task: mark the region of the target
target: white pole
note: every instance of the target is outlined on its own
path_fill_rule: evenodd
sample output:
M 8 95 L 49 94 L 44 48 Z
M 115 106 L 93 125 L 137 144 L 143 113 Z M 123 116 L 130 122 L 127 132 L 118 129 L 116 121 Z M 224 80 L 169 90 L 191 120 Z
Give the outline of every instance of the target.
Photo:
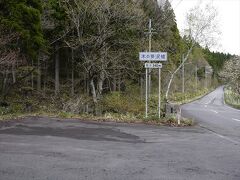
M 158 92 L 159 96 L 158 104 L 158 108 L 159 120 L 161 117 L 161 68 L 159 68 L 159 94 Z
M 182 93 L 185 93 L 185 69 L 184 64 L 183 62 L 182 69 Z M 182 63 L 184 60 L 184 54 L 182 57 Z
M 145 107 L 145 111 L 146 109 L 145 114 L 146 119 L 148 116 L 148 68 L 146 68 L 146 78 L 145 76 L 146 86 L 145 99 L 145 104 L 146 102 Z
M 149 36 L 149 52 L 151 52 L 152 37 L 152 21 L 153 20 L 149 19 L 149 34 L 148 32 Z M 148 70 L 149 74 L 148 77 L 149 75 L 148 84 L 149 82 L 148 89 L 149 87 L 148 93 L 150 98 L 151 88 L 151 69 Z

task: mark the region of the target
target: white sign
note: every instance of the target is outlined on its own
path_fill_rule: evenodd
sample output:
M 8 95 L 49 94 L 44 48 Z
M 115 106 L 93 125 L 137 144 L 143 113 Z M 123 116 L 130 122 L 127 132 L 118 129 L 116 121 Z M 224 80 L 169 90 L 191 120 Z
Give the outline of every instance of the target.
M 139 60 L 142 61 L 167 61 L 167 52 L 140 52 L 139 55 Z
M 145 63 L 145 68 L 162 68 L 162 64 L 160 63 Z

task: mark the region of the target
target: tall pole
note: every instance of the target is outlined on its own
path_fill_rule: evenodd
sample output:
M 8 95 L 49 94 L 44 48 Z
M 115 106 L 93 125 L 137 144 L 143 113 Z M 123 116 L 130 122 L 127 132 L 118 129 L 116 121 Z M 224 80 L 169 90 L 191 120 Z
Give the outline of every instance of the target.
M 152 22 L 150 18 L 149 20 L 149 33 L 148 31 L 149 37 L 149 52 L 151 52 L 151 48 L 152 34 Z
M 150 95 L 151 80 L 150 69 L 146 68 L 146 75 L 145 79 L 146 83 L 145 101 L 146 105 L 145 103 L 145 116 L 147 119 L 148 115 L 148 99 Z M 150 18 L 149 20 L 149 31 L 147 33 L 149 37 L 149 52 L 151 52 L 151 48 L 152 34 L 152 22 Z
M 151 90 L 151 70 L 152 69 L 146 68 L 146 98 L 145 96 L 146 100 L 146 119 L 148 116 L 148 100 L 150 96 Z M 152 21 L 153 20 L 149 19 L 149 28 L 148 32 L 145 33 L 148 34 L 149 38 L 149 52 L 151 52 L 152 46 L 152 36 L 154 33 L 152 27 Z
M 149 33 L 148 31 L 149 39 L 149 52 L 151 52 L 152 42 L 152 21 L 153 20 L 149 19 Z M 148 88 L 149 88 L 148 92 L 148 96 L 150 97 L 151 89 L 151 69 L 149 69 L 148 72 L 148 77 L 149 75 L 148 80 L 148 84 L 149 82 Z

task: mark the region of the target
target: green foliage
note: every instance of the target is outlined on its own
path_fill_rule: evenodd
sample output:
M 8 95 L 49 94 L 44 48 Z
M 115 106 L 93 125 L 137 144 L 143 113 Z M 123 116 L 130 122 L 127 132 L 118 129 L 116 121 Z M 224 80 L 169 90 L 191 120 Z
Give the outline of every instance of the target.
M 24 108 L 21 104 L 15 103 L 11 103 L 13 104 L 9 104 L 11 105 L 7 107 L 0 107 L 0 115 L 7 115 L 16 113 L 20 113 L 24 112 Z
M 66 12 L 61 4 L 61 1 L 57 0 L 50 0 L 43 2 L 44 11 L 45 11 L 43 18 L 50 24 L 43 26 L 45 38 L 46 39 L 51 43 L 53 41 L 54 41 L 60 37 L 61 37 L 64 32 L 68 27 L 70 22 L 68 18 L 67 20 L 67 16 Z M 49 28 L 48 25 L 52 26 L 54 27 Z M 61 42 L 61 39 L 58 40 Z M 49 48 L 51 47 L 50 45 Z
M 168 0 L 160 7 L 157 0 L 128 1 L 122 0 L 50 0 L 46 1 L 36 0 L 1 0 L 0 5 L 1 9 L 0 16 L 1 25 L 6 26 L 9 31 L 18 32 L 21 37 L 11 44 L 15 50 L 20 50 L 20 54 L 26 57 L 27 64 L 24 60 L 24 65 L 14 64 L 4 73 L 0 77 L 2 81 L 13 83 L 14 72 L 18 83 L 14 86 L 9 102 L 13 102 L 20 99 L 21 102 L 16 103 L 16 107 L 1 110 L 4 114 L 16 111 L 27 111 L 26 105 L 34 111 L 41 111 L 47 113 L 57 113 L 62 117 L 68 117 L 73 114 L 92 113 L 96 103 L 106 115 L 120 118 L 143 119 L 144 110 L 144 100 L 140 100 L 139 80 L 145 70 L 138 59 L 138 52 L 148 50 L 148 37 L 145 33 L 148 29 L 148 18 L 152 19 L 153 30 L 152 51 L 168 51 L 168 61 L 164 66 L 162 73 L 164 87 L 169 79 L 169 73 L 178 66 L 183 52 L 187 51 L 191 43 L 187 37 L 181 38 L 176 21 L 173 8 Z M 192 62 L 199 61 L 204 64 L 206 59 L 217 69 L 221 67 L 222 58 L 220 62 L 216 61 L 223 55 L 204 50 L 205 55 L 199 44 L 193 51 L 191 58 Z M 54 95 L 55 60 L 59 57 L 60 66 L 58 70 L 60 74 L 60 91 L 59 95 Z M 150 115 L 153 121 L 158 119 L 157 114 L 158 98 L 153 95 L 150 99 L 149 104 L 151 108 Z M 173 95 L 171 100 L 181 102 L 199 95 L 200 91 L 195 93 L 177 94 Z M 197 74 L 199 79 L 204 78 L 204 68 L 199 68 Z M 75 95 L 71 95 L 70 85 L 73 85 Z M 44 51 L 45 56 L 40 55 L 44 46 L 49 52 Z M 110 92 L 117 87 L 122 92 Z M 94 89 L 96 93 L 98 104 L 94 100 Z M 172 123 L 174 119 L 170 119 L 165 122 Z M 40 18 L 48 23 L 41 23 Z M 39 62 L 31 61 L 38 58 Z M 157 76 L 153 74 L 152 81 Z M 191 76 L 190 71 L 185 73 Z M 71 78 L 75 78 L 73 84 Z M 16 93 L 20 97 L 15 97 Z M 194 86 L 190 83 L 189 87 Z M 115 82 L 115 88 L 112 87 Z
M 19 66 L 17 70 L 16 68 L 16 79 L 17 81 L 24 80 L 25 82 L 27 81 L 31 81 L 31 78 L 33 78 L 37 77 L 38 73 L 38 71 L 32 66 L 20 66 L 20 68 Z M 22 83 L 22 87 L 20 87 L 24 89 L 25 87 L 23 81 Z
M 183 103 L 185 103 L 191 101 L 204 95 L 208 92 L 210 91 L 207 89 L 200 89 L 194 92 L 179 93 L 175 93 L 170 96 L 170 101 L 182 104 Z
M 11 113 L 11 109 L 7 107 L 0 107 L 0 115 L 5 115 Z
M 2 0 L 0 3 L 1 10 L 0 13 L 0 20 L 1 24 L 6 26 L 13 31 L 19 32 L 21 36 L 21 38 L 18 45 L 21 50 L 21 52 L 28 56 L 32 58 L 37 58 L 37 55 L 40 48 L 44 46 L 44 41 L 42 33 L 41 23 L 40 18 L 42 10 L 42 5 L 40 0 L 22 0 L 18 1 L 12 0 Z
M 216 52 L 212 52 L 206 47 L 203 51 L 205 55 L 205 57 L 209 64 L 213 67 L 214 71 L 215 72 L 217 73 L 222 70 L 224 63 L 232 57 L 232 55 L 223 53 Z

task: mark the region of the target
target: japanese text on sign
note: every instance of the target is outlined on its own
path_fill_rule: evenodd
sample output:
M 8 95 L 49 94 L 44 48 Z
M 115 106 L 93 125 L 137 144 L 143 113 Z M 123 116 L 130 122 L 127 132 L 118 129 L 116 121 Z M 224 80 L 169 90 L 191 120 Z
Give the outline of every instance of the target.
M 142 61 L 167 61 L 167 53 L 165 52 L 140 52 L 139 55 L 139 60 Z
M 162 68 L 162 64 L 160 63 L 145 63 L 145 68 Z

